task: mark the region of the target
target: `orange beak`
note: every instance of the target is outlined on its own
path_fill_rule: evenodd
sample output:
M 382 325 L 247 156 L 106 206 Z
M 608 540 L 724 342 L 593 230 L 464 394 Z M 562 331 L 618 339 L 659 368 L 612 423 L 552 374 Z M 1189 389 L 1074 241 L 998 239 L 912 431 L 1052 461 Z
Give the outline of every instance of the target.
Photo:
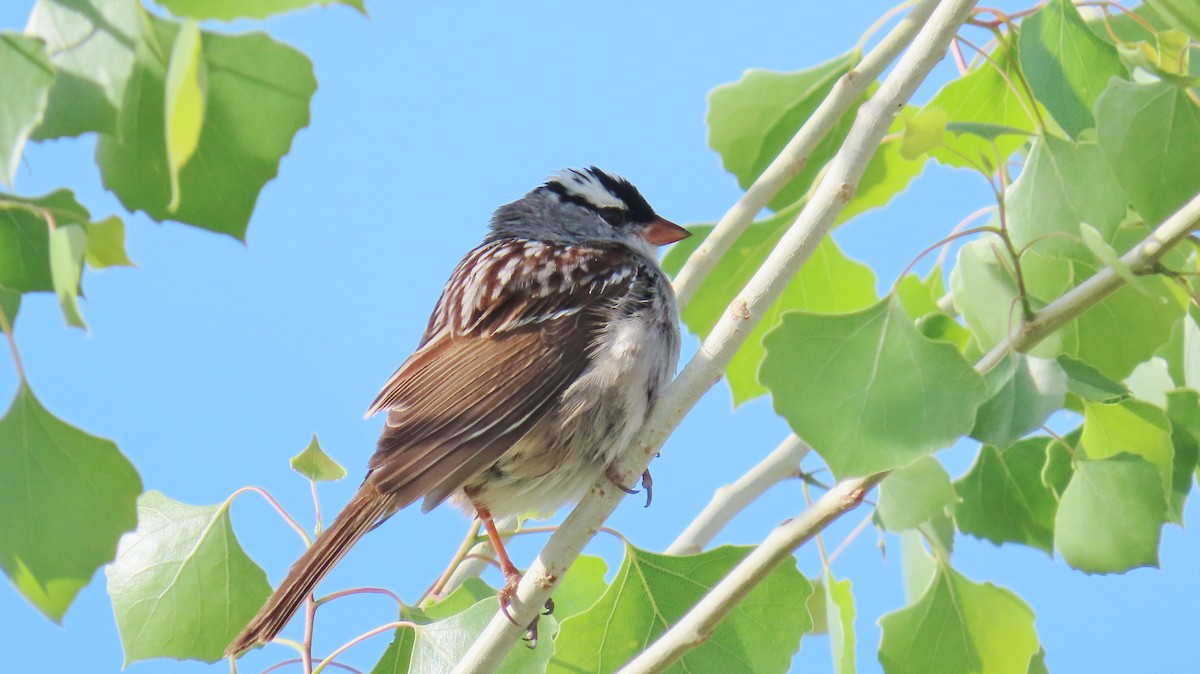
M 654 245 L 659 246 L 670 244 L 691 236 L 691 232 L 671 222 L 660 217 L 656 217 L 643 228 L 641 235 L 645 240 Z

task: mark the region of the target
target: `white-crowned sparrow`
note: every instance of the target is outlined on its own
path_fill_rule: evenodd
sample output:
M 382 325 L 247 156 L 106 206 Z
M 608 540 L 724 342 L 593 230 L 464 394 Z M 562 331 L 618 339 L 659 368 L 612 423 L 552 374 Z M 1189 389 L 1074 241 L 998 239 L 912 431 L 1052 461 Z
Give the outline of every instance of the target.
M 495 211 L 487 238 L 458 264 L 436 305 L 418 349 L 387 382 L 367 413 L 387 410 L 387 420 L 363 484 L 345 508 L 296 563 L 260 612 L 228 647 L 231 654 L 275 637 L 326 573 L 361 536 L 394 513 L 421 498 L 426 512 L 447 499 L 485 523 L 507 580 L 500 599 L 503 607 L 510 599 L 520 575 L 505 552 L 491 517 L 533 512 L 547 514 L 582 497 L 591 484 L 625 451 L 676 368 L 680 347 L 677 306 L 670 284 L 656 260 L 656 247 L 686 238 L 688 231 L 659 217 L 629 181 L 593 168 L 561 171 L 520 199 Z

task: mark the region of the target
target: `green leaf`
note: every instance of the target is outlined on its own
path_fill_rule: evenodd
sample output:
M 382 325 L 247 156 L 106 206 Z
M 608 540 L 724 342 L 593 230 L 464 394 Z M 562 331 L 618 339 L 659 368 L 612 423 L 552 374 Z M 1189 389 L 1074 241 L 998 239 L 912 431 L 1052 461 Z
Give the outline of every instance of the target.
M 91 222 L 87 224 L 87 233 L 86 260 L 88 265 L 97 269 L 115 266 L 135 266 L 129 258 L 125 249 L 125 233 L 124 222 L 116 216 L 111 216 L 99 222 Z
M 822 102 L 838 79 L 852 68 L 862 56 L 859 52 L 853 51 L 804 71 L 785 73 L 754 69 L 749 70 L 736 82 L 717 87 L 710 92 L 707 118 L 709 146 L 720 154 L 724 168 L 735 175 L 744 190 L 760 175 Z M 807 191 L 823 167 L 837 151 L 849 130 L 857 109 L 855 105 L 846 111 L 822 142 L 817 145 L 806 159 L 803 169 L 778 194 L 768 205 L 778 211 L 799 201 Z
M 991 396 L 979 410 L 971 436 L 981 442 L 1003 447 L 1008 446 L 1030 432 L 1040 427 L 1052 413 L 1063 407 L 1069 379 L 1056 361 L 1031 357 L 1011 352 L 1004 360 L 984 375 Z
M 1042 647 L 1037 654 L 1031 659 L 1027 673 L 1028 674 L 1049 674 L 1048 670 L 1045 663 L 1045 651 Z
M 977 409 L 988 396 L 984 382 L 952 345 L 923 337 L 894 297 L 852 314 L 828 316 L 792 311 L 763 339 L 767 354 L 760 377 L 773 394 L 775 409 L 824 458 L 839 479 L 897 468 L 948 445 L 972 429 Z
M 1031 660 L 1041 648 L 1033 624 L 1034 612 L 1011 591 L 988 583 L 974 583 L 947 566 L 940 565 L 933 581 L 918 601 L 903 609 L 884 615 L 879 622 L 883 632 L 878 657 L 886 674 L 960 674 L 964 672 L 984 672 L 1000 674 L 1025 674 Z
M 877 511 L 880 521 L 885 529 L 896 532 L 916 528 L 942 512 L 957 501 L 957 496 L 946 471 L 937 460 L 929 456 L 923 456 L 912 463 L 894 471 L 881 483 Z
M 555 616 L 560 621 L 583 612 L 591 607 L 601 598 L 607 587 L 605 580 L 607 565 L 603 558 L 589 555 L 582 555 L 573 562 L 560 583 L 554 590 Z
M 1042 482 L 1042 470 L 1047 460 L 1049 440 L 1043 436 L 1022 440 L 1002 450 L 992 445 L 983 445 L 970 471 L 954 483 L 960 502 L 953 511 L 958 528 L 963 532 L 999 545 L 1006 542 L 1013 542 L 1032 546 L 1051 554 L 1054 537 L 1054 521 L 1058 506 L 1056 494 Z
M 751 548 L 724 546 L 697 555 L 685 556 L 657 555 L 627 545 L 625 559 L 607 591 L 592 608 L 564 621 L 555 643 L 558 650 L 550 664 L 549 672 L 607 672 L 615 670 L 647 646 L 690 609 L 707 591 L 750 552 Z M 705 671 L 761 673 L 786 671 L 803 635 L 812 625 L 804 606 L 812 588 L 791 562 L 780 565 L 723 620 L 704 644 L 686 653 L 668 672 Z
M 822 313 L 843 313 L 865 307 L 876 301 L 875 277 L 870 268 L 845 256 L 831 237 L 827 237 L 773 305 L 767 309 L 762 319 L 735 355 L 726 372 L 736 405 L 766 393 L 767 389 L 759 382 L 759 369 L 765 354 L 762 343 L 763 335 L 779 324 L 785 311 L 799 309 Z M 775 247 L 796 216 L 796 209 L 789 209 L 748 228 L 707 277 L 683 312 L 682 317 L 689 330 L 703 338 L 711 331 L 736 295 Z M 672 247 L 664 260 L 664 269 L 674 275 L 713 228 L 706 225 L 690 228 L 694 235 Z
M 464 656 L 496 612 L 499 605 L 494 597 L 487 597 L 468 609 L 441 620 L 397 630 L 393 641 L 371 671 L 371 674 L 439 674 L 450 671 Z M 559 626 L 553 616 L 542 616 L 539 620 L 539 632 L 543 635 L 536 648 L 517 647 L 510 650 L 500 665 L 494 670 L 500 674 L 522 674 L 545 671 L 548 660 L 554 655 L 556 643 L 547 636 L 554 634 Z
M 1174 458 L 1172 474 L 1172 487 L 1168 497 L 1168 520 L 1182 524 L 1185 501 L 1192 489 L 1193 473 L 1200 462 L 1200 394 L 1192 390 L 1181 390 L 1167 393 L 1167 414 L 1172 426 L 1171 442 L 1174 448 Z
M 61 309 L 68 325 L 87 329 L 79 310 L 78 303 L 79 290 L 86 249 L 86 232 L 83 227 L 77 224 L 69 224 L 56 226 L 50 233 L 49 238 L 51 274 L 55 291 L 58 297 Z
M 290 459 L 290 465 L 292 469 L 314 482 L 339 480 L 345 477 L 347 470 L 325 453 L 319 445 L 316 435 L 314 434 L 308 446 L 299 454 Z
M 334 4 L 342 4 L 353 8 L 366 15 L 363 0 L 154 0 L 157 4 L 161 5 L 177 16 L 198 19 L 207 19 L 230 20 L 240 18 L 262 19 L 272 15 L 315 6 L 325 7 Z
M 825 611 L 830 639 L 830 644 L 833 660 L 833 673 L 838 674 L 852 674 L 856 671 L 855 662 L 855 630 L 854 626 L 855 610 L 850 579 L 836 580 L 830 571 L 826 570 L 824 577 L 825 596 Z
M 946 292 L 941 265 L 937 264 L 923 281 L 915 274 L 907 274 L 898 282 L 896 290 L 899 299 L 906 312 L 915 319 L 928 314 L 940 312 L 937 302 Z
M 1060 500 L 1074 473 L 1074 457 L 1078 447 L 1082 428 L 1081 426 L 1060 441 L 1057 437 L 1049 440 L 1046 449 L 1046 458 L 1040 474 L 1042 483 L 1054 494 L 1056 499 Z
M 136 0 L 37 0 L 25 32 L 45 40 L 50 58 L 58 72 L 41 125 L 34 130 L 34 138 L 38 140 L 78 135 L 88 132 L 114 133 L 117 129 L 117 111 L 123 106 L 126 86 L 133 68 L 135 51 L 142 40 L 142 5 Z
M 984 60 L 968 73 L 949 82 L 926 104 L 927 108 L 939 107 L 948 115 L 947 129 L 960 131 L 947 136 L 945 145 L 934 149 L 929 153 L 942 164 L 959 168 L 976 167 L 984 156 L 989 163 L 995 164 L 997 154 L 1006 159 L 1027 141 L 1021 135 L 1003 134 L 987 137 L 971 132 L 963 132 L 964 124 L 976 125 L 968 129 L 984 128 L 977 125 L 993 125 L 1031 133 L 1036 127 L 1029 111 L 1035 103 L 1030 102 L 1024 94 L 1013 90 L 1008 83 L 1017 81 L 1018 69 L 1007 48 L 1002 45 L 990 55 L 991 60 Z
M 107 568 L 108 588 L 127 664 L 158 657 L 198 660 L 211 663 L 222 659 L 225 648 L 242 627 L 254 616 L 271 592 L 265 572 L 247 556 L 234 535 L 228 511 L 229 501 L 217 505 L 193 506 L 175 501 L 156 491 L 149 491 L 138 500 L 138 530 L 122 539 L 115 561 Z
M 165 79 L 165 142 L 171 189 L 171 200 L 167 207 L 168 211 L 174 212 L 178 209 L 181 197 L 179 182 L 179 173 L 196 152 L 204 122 L 207 91 L 207 67 L 202 52 L 199 26 L 193 19 L 183 23 L 178 32 L 171 53 Z
M 1124 399 L 1131 394 L 1124 384 L 1109 378 L 1095 368 L 1084 362 L 1066 355 L 1059 355 L 1056 360 L 1067 376 L 1067 390 L 1083 399 L 1096 402 L 1107 403 L 1117 402 Z
M 5 31 L 0 33 L 0 72 L 4 73 L 5 92 L 0 99 L 0 180 L 11 186 L 15 178 L 23 148 L 32 130 L 41 120 L 46 109 L 49 92 L 55 80 L 55 73 L 46 53 L 45 44 L 39 39 Z
M 1173 329 L 1171 337 L 1155 354 L 1166 361 L 1169 374 L 1173 382 L 1177 382 L 1178 386 L 1200 391 L 1200 327 L 1191 313 L 1185 314 Z M 1193 314 L 1200 314 L 1193 308 Z
M 1169 24 L 1184 31 L 1200 41 L 1200 7 L 1190 0 L 1145 0 L 1145 4 L 1152 9 Z
M 1189 99 L 1184 91 L 1168 83 L 1139 84 L 1114 79 L 1096 103 L 1096 117 L 1099 143 L 1132 205 L 1152 226 L 1160 223 L 1200 190 L 1200 171 L 1195 171 L 1195 158 L 1200 155 L 1200 108 Z
M 1128 75 L 1114 47 L 1091 32 L 1072 3 L 1066 0 L 1051 0 L 1046 6 L 1022 21 L 1018 41 L 1022 69 L 1034 94 L 1064 130 L 1073 137 L 1094 125 L 1092 110 L 1097 99 L 1112 77 L 1123 78 Z
M 1136 456 L 1126 454 L 1099 461 L 1093 460 L 1079 462 L 1070 483 L 1062 495 L 1055 523 L 1055 542 L 1064 559 L 1070 566 L 1088 573 L 1120 573 L 1137 567 L 1158 565 L 1158 545 L 1166 511 L 1166 501 L 1162 490 L 1161 471 L 1154 465 Z
M 443 619 L 467 610 L 486 598 L 491 598 L 496 602 L 496 590 L 477 577 L 468 578 L 447 596 L 433 604 L 422 609 L 410 609 L 410 607 L 402 607 L 402 612 L 406 613 L 410 610 L 424 622 Z M 419 610 L 420 614 L 415 613 Z
M 49 230 L 53 227 L 87 223 L 90 217 L 88 211 L 75 200 L 73 193 L 68 190 L 58 190 L 44 197 L 26 198 L 0 194 L 0 285 L 19 292 L 48 291 L 55 289 L 51 271 Z
M 1172 481 L 1173 451 L 1171 440 L 1171 424 L 1163 410 L 1149 403 L 1131 399 L 1114 404 L 1085 403 L 1084 423 L 1081 442 L 1087 457 L 1093 460 L 1105 459 L 1124 453 L 1135 455 L 1158 467 L 1161 475 L 1162 495 L 1169 493 Z
M 229 35 L 201 31 L 202 54 L 208 68 L 207 111 L 194 157 L 179 171 L 179 208 L 170 210 L 171 188 L 164 129 L 165 64 L 146 43 L 139 48 L 137 65 L 130 86 L 136 94 L 121 108 L 118 134 L 102 136 L 97 145 L 97 159 L 105 186 L 114 191 L 128 210 L 143 210 L 155 220 L 171 219 L 242 239 L 258 196 L 265 183 L 273 178 L 297 131 L 309 122 L 309 102 L 316 86 L 310 61 L 303 54 L 260 33 Z M 177 24 L 150 16 L 154 45 L 167 54 L 176 40 Z
M 114 557 L 121 534 L 136 527 L 135 501 L 143 486 L 135 469 L 113 442 L 93 436 L 58 419 L 42 406 L 27 385 L 21 382 L 12 405 L 0 422 L 0 511 L 5 519 L 0 529 L 0 566 L 27 600 L 55 622 L 60 621 L 78 591 L 87 584 L 96 570 Z
M 1014 246 L 1020 249 L 1031 246 L 1039 252 L 1054 255 L 1067 255 L 1085 259 L 1087 249 L 1080 244 L 1081 223 L 1097 228 L 1105 242 L 1111 241 L 1116 229 L 1125 218 L 1128 210 L 1128 201 L 1120 185 L 1106 161 L 1100 146 L 1093 142 L 1074 143 L 1047 135 L 1035 137 L 1026 165 L 1012 187 L 1006 201 L 1008 227 Z
M 903 123 L 903 132 L 900 153 L 906 160 L 915 160 L 921 157 L 934 148 L 943 144 L 948 120 L 948 114 L 939 107 L 926 107 L 913 115 L 900 117 Z
M 915 603 L 925 593 L 936 575 L 938 568 L 937 564 L 925 546 L 925 539 L 922 534 L 915 530 L 908 530 L 900 533 L 902 575 L 906 599 L 911 603 Z
M 1138 399 L 1152 404 L 1161 408 L 1165 408 L 1167 404 L 1167 393 L 1177 388 L 1170 375 L 1168 365 L 1164 359 L 1156 356 L 1138 365 L 1125 381 L 1133 396 Z
M 993 141 L 1002 136 L 1009 135 L 1028 136 L 1033 135 L 1031 131 L 999 124 L 966 122 L 948 122 L 945 130 L 958 134 L 970 134 L 989 141 Z
M 0 313 L 3 314 L 4 320 L 0 325 L 0 332 L 10 332 L 15 326 L 17 315 L 19 311 L 22 297 L 21 293 L 0 286 Z

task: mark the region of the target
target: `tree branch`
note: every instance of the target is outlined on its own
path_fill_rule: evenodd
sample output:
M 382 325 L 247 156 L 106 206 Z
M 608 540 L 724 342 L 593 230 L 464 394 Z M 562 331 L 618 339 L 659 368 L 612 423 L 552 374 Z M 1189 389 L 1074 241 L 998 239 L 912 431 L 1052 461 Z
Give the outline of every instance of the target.
M 1037 313 L 1033 319 L 1022 322 L 1012 334 L 986 354 L 976 367 L 980 372 L 986 371 L 1002 360 L 1010 352 L 1026 352 L 1055 331 L 1120 288 L 1125 282 L 1111 267 L 1105 267 Z M 1145 239 L 1121 257 L 1121 261 L 1135 273 L 1151 272 L 1166 252 L 1183 240 L 1200 224 L 1200 193 L 1169 217 Z
M 947 0 L 941 3 L 876 94 L 859 109 L 858 116 L 844 143 L 802 213 L 739 295 L 674 382 L 668 386 L 630 447 L 616 474 L 628 483 L 643 472 L 671 432 L 705 392 L 717 382 L 739 346 L 819 244 L 846 203 L 853 197 L 859 180 L 895 116 L 946 51 L 951 40 L 974 4 L 972 0 Z M 498 610 L 454 672 L 492 673 L 523 632 L 522 626 L 530 622 L 567 569 L 616 506 L 623 493 L 602 475 L 549 541 L 524 576 L 510 611 L 512 619 Z
M 854 478 L 840 483 L 794 520 L 776 529 L 761 546 L 739 564 L 678 622 L 645 651 L 620 670 L 620 674 L 642 674 L 661 671 L 688 650 L 704 642 L 722 618 L 797 547 L 808 541 L 841 515 L 857 506 L 864 494 L 886 477 L 887 471 L 864 478 Z M 1109 267 L 1105 268 L 1045 307 L 1033 320 L 1024 324 L 1014 336 L 998 345 L 975 365 L 976 371 L 985 372 L 1011 351 L 1024 351 L 1033 347 L 1052 332 L 1093 306 L 1123 285 L 1125 281 Z M 1135 272 L 1149 272 L 1167 251 L 1185 239 L 1200 226 L 1200 195 L 1199 193 L 1120 259 Z
M 720 220 L 688 260 L 674 280 L 674 288 L 681 308 L 685 307 L 720 259 L 752 222 L 754 218 L 781 189 L 805 167 L 812 151 L 829 132 L 847 110 L 895 59 L 926 21 L 937 4 L 937 0 L 920 0 L 899 24 L 849 72 L 839 78 L 827 96 L 780 153 Z
M 664 670 L 687 651 L 704 643 L 723 618 L 782 562 L 789 559 L 793 550 L 805 543 L 843 514 L 857 507 L 864 496 L 888 474 L 880 473 L 869 477 L 843 481 L 827 492 L 811 507 L 792 520 L 778 527 L 684 616 L 653 644 L 620 670 L 618 674 L 645 674 Z
M 717 489 L 711 501 L 666 550 L 665 554 L 682 555 L 699 553 L 731 519 L 773 486 L 780 482 L 799 476 L 799 463 L 812 449 L 793 433 L 787 437 L 776 449 L 733 483 Z

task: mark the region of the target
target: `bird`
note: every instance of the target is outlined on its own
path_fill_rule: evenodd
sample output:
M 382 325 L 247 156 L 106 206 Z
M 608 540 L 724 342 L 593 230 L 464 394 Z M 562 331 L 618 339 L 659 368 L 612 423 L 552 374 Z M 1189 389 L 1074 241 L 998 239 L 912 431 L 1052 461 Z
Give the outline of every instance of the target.
M 633 184 L 623 177 L 592 167 L 559 171 L 524 196 L 495 210 L 484 240 L 458 263 L 441 293 L 416 350 L 386 382 L 365 415 L 386 411 L 386 420 L 362 484 L 344 508 L 295 563 L 258 613 L 227 647 L 228 657 L 274 639 L 326 574 L 361 537 L 400 510 L 421 499 L 424 513 L 447 501 L 480 520 L 494 546 L 505 582 L 497 595 L 506 614 L 521 576 L 506 552 L 493 518 L 532 512 L 545 515 L 580 499 L 603 473 L 627 493 L 613 469 L 675 373 L 681 345 L 678 308 L 671 285 L 657 258 L 657 248 L 690 236 L 689 231 L 659 216 Z M 536 618 L 530 632 L 536 640 Z

